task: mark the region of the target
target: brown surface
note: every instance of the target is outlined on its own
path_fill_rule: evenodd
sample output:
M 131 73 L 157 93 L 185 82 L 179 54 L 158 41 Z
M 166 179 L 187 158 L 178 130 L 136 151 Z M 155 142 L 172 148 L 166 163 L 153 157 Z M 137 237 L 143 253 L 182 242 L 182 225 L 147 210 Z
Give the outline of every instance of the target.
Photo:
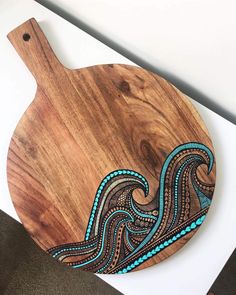
M 122 294 L 113 288 L 93 274 L 69 268 L 58 263 L 48 255 L 43 252 L 32 240 L 27 233 L 22 225 L 10 217 L 0 210 L 0 294 L 3 295 L 92 295 L 117 295 Z
M 22 222 L 33 238 L 44 250 L 62 244 L 83 241 L 96 190 L 104 177 L 112 171 L 119 169 L 131 169 L 140 173 L 148 180 L 150 188 L 148 196 L 144 199 L 142 190 L 135 192 L 135 200 L 144 205 L 149 204 L 155 197 L 159 184 L 160 172 L 164 161 L 170 152 L 178 145 L 192 141 L 202 143 L 214 151 L 207 131 L 199 115 L 187 98 L 172 85 L 160 77 L 141 68 L 124 65 L 102 65 L 76 70 L 68 70 L 59 63 L 42 32 L 33 18 L 11 32 L 8 36 L 11 42 L 34 76 L 38 85 L 35 99 L 26 111 L 16 128 L 10 144 L 7 170 L 9 187 L 13 202 Z M 202 181 L 214 184 L 215 176 L 215 166 L 209 176 L 204 167 L 200 167 L 197 172 Z M 175 252 L 188 240 L 187 236 L 179 242 L 172 245 L 161 254 L 164 258 Z M 142 268 L 164 259 L 156 256 L 138 267 Z

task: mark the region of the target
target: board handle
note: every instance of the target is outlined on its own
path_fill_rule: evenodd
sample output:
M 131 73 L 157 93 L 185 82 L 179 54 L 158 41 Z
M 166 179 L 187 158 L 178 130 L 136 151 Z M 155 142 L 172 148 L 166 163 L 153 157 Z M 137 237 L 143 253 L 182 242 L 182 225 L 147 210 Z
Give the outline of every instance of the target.
M 49 43 L 39 25 L 35 19 L 31 18 L 16 28 L 7 35 L 8 38 L 24 62 L 35 78 L 38 84 L 42 84 L 49 79 L 53 79 L 56 73 L 59 69 L 64 68 L 55 55 Z

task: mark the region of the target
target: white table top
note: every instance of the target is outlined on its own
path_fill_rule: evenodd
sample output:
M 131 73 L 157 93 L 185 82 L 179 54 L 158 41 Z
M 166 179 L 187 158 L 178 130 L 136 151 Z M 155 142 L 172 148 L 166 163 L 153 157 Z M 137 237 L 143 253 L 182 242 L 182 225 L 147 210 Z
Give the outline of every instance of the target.
M 236 244 L 235 230 L 236 224 L 236 200 L 235 196 L 236 190 L 234 167 L 236 163 L 235 158 L 236 142 L 234 125 L 206 108 L 197 103 L 194 103 L 207 125 L 211 134 L 215 148 L 217 165 L 217 182 L 214 200 L 205 223 L 198 232 L 184 248 L 170 258 L 160 264 L 142 271 L 123 275 L 100 275 L 100 277 L 125 294 L 139 294 L 155 292 L 159 294 L 204 295 L 220 271 Z M 1 163 L 0 170 L 0 208 L 18 221 L 17 215 L 12 205 L 7 185 L 6 170 L 6 161 L 8 146 L 13 130 L 24 111 L 33 99 L 36 88 L 36 84 L 33 78 L 7 39 L 6 34 L 24 21 L 33 16 L 38 20 L 58 57 L 67 67 L 78 68 L 101 63 L 125 63 L 132 64 L 131 62 L 66 21 L 31 0 L 1 0 L 0 5 L 0 86 L 1 90 L 0 109 L 0 159 Z M 155 282 L 155 291 L 153 288 Z
M 89 32 L 93 32 L 109 44 L 113 48 L 141 66 L 147 67 L 171 80 L 175 85 L 197 101 L 223 116 L 236 122 L 236 92 L 235 88 L 236 48 L 236 19 L 235 15 L 236 5 L 235 0 L 150 0 L 146 1 L 140 0 L 121 0 L 117 1 L 103 0 L 35 0 L 50 7 L 78 25 L 86 25 Z

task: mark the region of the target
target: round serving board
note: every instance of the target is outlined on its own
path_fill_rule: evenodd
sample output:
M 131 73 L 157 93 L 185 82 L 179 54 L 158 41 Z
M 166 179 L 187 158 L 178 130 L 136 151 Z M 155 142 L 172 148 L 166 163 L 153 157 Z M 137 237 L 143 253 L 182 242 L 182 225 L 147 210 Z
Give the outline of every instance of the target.
M 124 273 L 142 269 L 159 262 L 177 251 L 191 238 L 203 221 L 210 205 L 214 189 L 215 175 L 215 166 L 212 143 L 207 130 L 199 115 L 188 99 L 170 83 L 157 75 L 138 67 L 117 64 L 109 65 L 99 65 L 77 70 L 68 70 L 58 61 L 35 19 L 31 19 L 12 31 L 8 36 L 11 42 L 37 81 L 37 92 L 33 101 L 26 111 L 15 129 L 9 148 L 7 168 L 9 188 L 14 205 L 23 224 L 35 241 L 46 251 L 58 260 L 73 267 L 97 273 Z

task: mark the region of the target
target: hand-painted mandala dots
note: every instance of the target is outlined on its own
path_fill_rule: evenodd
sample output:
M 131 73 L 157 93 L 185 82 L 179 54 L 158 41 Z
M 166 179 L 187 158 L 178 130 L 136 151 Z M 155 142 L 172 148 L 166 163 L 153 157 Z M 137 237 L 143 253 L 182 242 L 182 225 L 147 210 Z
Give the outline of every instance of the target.
M 97 190 L 85 234 L 84 241 L 57 246 L 48 250 L 53 257 L 75 268 L 80 268 L 87 271 L 102 273 L 116 273 L 121 274 L 130 272 L 155 255 L 159 253 L 201 225 L 209 208 L 215 185 L 203 183 L 197 175 L 197 167 L 203 164 L 207 165 L 209 175 L 214 164 L 213 154 L 209 148 L 199 143 L 187 143 L 177 147 L 169 154 L 164 163 L 161 172 L 156 202 L 151 202 L 147 205 L 141 205 L 135 202 L 132 196 L 133 191 L 138 188 L 144 191 L 145 196 L 148 196 L 149 187 L 148 182 L 143 175 L 128 169 L 113 171 L 103 179 Z

